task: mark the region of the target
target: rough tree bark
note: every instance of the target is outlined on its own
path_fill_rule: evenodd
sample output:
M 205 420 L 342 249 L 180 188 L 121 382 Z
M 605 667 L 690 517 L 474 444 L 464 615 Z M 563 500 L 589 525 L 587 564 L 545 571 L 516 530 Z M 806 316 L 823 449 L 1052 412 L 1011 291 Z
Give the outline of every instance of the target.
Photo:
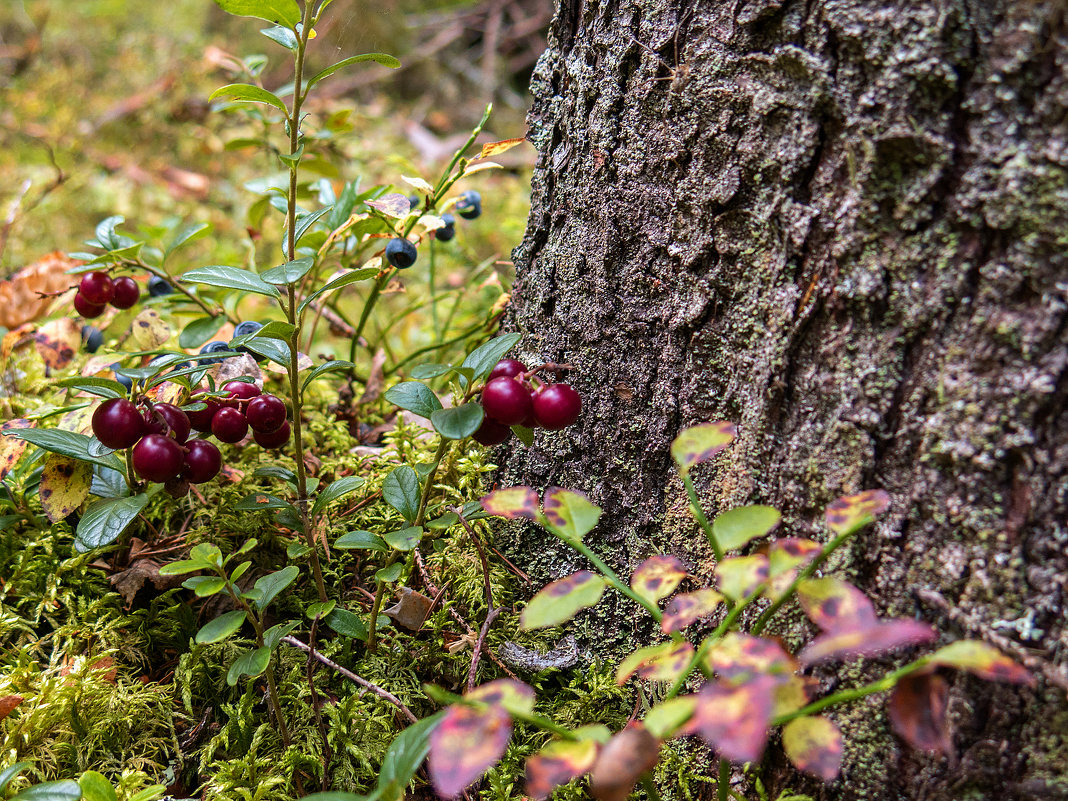
M 580 425 L 506 454 L 500 482 L 582 488 L 607 510 L 593 544 L 626 570 L 663 548 L 708 565 L 667 452 L 677 431 L 694 422 L 729 418 L 739 426 L 740 441 L 704 475 L 706 499 L 713 511 L 748 501 L 777 505 L 792 531 L 816 533 L 822 508 L 837 495 L 869 488 L 885 488 L 895 500 L 889 518 L 860 537 L 840 568 L 874 597 L 881 613 L 922 616 L 952 637 L 1003 635 L 1063 677 L 1068 651 L 1064 588 L 1068 575 L 1068 264 L 1068 35 L 1064 0 L 689 0 L 562 0 L 534 80 L 530 135 L 539 151 L 529 226 L 516 255 L 517 277 L 509 323 L 525 333 L 526 356 L 570 362 L 586 408 Z M 890 734 L 879 699 L 836 715 L 849 739 L 843 777 L 826 788 L 793 776 L 772 751 L 765 763 L 775 793 L 788 784 L 822 799 L 1031 799 L 1068 797 L 1068 709 L 1064 690 L 1045 677 L 1032 692 L 957 677 L 950 704 L 956 755 L 949 760 L 910 753 Z M 540 579 L 556 578 L 580 562 L 526 530 L 513 546 Z M 584 621 L 588 649 L 625 638 L 618 618 Z M 936 590 L 960 615 L 918 598 L 916 589 Z M 850 667 L 843 682 L 871 675 Z

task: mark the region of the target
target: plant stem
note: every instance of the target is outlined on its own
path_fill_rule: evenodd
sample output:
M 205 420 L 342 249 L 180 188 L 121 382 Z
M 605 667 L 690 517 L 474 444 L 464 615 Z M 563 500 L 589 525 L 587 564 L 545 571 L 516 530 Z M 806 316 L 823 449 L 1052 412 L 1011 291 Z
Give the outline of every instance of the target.
M 730 763 L 725 759 L 720 759 L 719 764 L 719 771 L 717 783 L 717 797 L 718 801 L 728 801 L 730 774 Z
M 564 536 L 543 520 L 543 524 L 559 539 L 573 548 L 586 557 L 615 589 L 647 610 L 659 624 L 662 619 L 662 613 L 658 606 L 637 594 L 596 554 L 582 542 L 572 538 Z
M 646 792 L 647 798 L 651 801 L 661 801 L 661 797 L 657 789 L 650 773 L 647 772 L 641 776 L 641 783 Z
M 428 281 L 433 329 L 435 338 L 439 343 L 445 334 L 439 327 L 437 304 L 436 281 L 436 272 L 435 247 L 436 239 L 432 237 L 429 242 L 429 274 Z
M 723 561 L 724 553 L 702 508 L 690 475 L 687 471 L 682 476 L 695 517 L 705 533 L 713 549 L 717 564 Z
M 220 307 L 211 308 L 201 299 L 183 286 L 181 282 L 164 271 L 147 264 L 140 259 L 134 262 L 138 268 L 166 281 L 178 291 L 201 308 L 207 314 L 213 318 L 222 315 L 226 317 L 229 321 L 234 323 L 239 322 Z
M 800 570 L 793 580 L 784 591 L 768 608 L 764 610 L 754 623 L 750 633 L 755 636 L 759 634 L 779 609 L 794 595 L 799 584 L 811 576 L 823 563 L 828 557 L 851 537 L 854 531 L 848 531 L 841 534 L 826 544 L 813 560 Z

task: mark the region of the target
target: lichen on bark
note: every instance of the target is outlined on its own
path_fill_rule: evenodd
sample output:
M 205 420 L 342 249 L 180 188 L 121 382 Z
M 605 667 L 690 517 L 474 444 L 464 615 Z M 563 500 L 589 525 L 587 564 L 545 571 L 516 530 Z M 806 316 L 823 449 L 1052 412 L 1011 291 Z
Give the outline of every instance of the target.
M 663 547 L 706 562 L 668 456 L 669 441 L 686 424 L 725 417 L 739 424 L 740 440 L 703 480 L 702 494 L 713 511 L 744 502 L 774 503 L 795 532 L 815 533 L 821 509 L 837 495 L 867 488 L 885 488 L 894 498 L 889 518 L 858 539 L 843 566 L 887 614 L 918 615 L 953 637 L 1002 634 L 1064 675 L 1068 652 L 1064 594 L 1068 565 L 1068 332 L 1068 88 L 1065 4 L 1051 0 L 938 0 L 925 4 L 875 0 L 728 0 L 709 4 L 664 0 L 562 1 L 532 85 L 531 136 L 539 151 L 528 230 L 515 255 L 517 278 L 508 322 L 523 333 L 527 356 L 570 362 L 586 408 L 580 425 L 508 452 L 500 481 L 581 488 L 606 509 L 595 545 L 625 571 Z M 958 677 L 951 700 L 956 755 L 947 761 L 905 751 L 875 711 L 841 713 L 852 740 L 842 778 L 825 788 L 801 781 L 773 756 L 768 765 L 773 787 L 801 787 L 823 799 L 1068 797 L 1068 703 L 1045 679 L 1035 691 L 988 687 Z M 547 581 L 580 564 L 574 557 L 530 538 L 513 546 L 538 577 Z M 617 648 L 625 637 L 608 613 L 583 624 Z M 963 614 L 955 618 L 915 597 L 918 587 L 936 591 Z

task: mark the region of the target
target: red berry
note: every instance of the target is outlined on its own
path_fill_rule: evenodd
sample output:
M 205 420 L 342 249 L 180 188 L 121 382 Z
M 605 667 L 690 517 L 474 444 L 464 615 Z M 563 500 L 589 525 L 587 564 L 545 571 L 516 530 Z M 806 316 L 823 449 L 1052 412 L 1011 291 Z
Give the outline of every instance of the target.
M 122 397 L 105 401 L 94 411 L 92 419 L 92 429 L 97 439 L 108 448 L 121 449 L 134 445 L 145 433 L 144 420 L 132 402 Z
M 249 425 L 255 432 L 270 433 L 278 430 L 286 420 L 286 408 L 284 402 L 276 396 L 269 394 L 263 394 L 250 399 L 245 414 Z
M 211 432 L 211 423 L 215 413 L 222 407 L 216 400 L 211 398 L 203 399 L 206 408 L 199 410 L 185 412 L 190 422 L 191 428 L 201 432 Z
M 223 407 L 216 412 L 211 421 L 211 431 L 220 441 L 228 443 L 236 443 L 242 440 L 248 433 L 248 425 L 244 414 L 236 408 L 228 407 Z
M 483 445 L 495 445 L 500 444 L 506 441 L 512 433 L 509 427 L 495 421 L 489 417 L 485 417 L 479 429 L 472 435 L 473 439 Z
M 96 305 L 105 305 L 112 300 L 114 293 L 114 286 L 110 277 L 105 272 L 95 271 L 89 273 L 83 277 L 79 285 L 79 292 L 86 302 Z
M 221 389 L 229 394 L 229 399 L 248 400 L 261 394 L 261 390 L 253 383 L 235 380 L 227 383 Z
M 529 390 L 521 382 L 509 377 L 500 377 L 487 382 L 482 394 L 482 405 L 487 416 L 504 425 L 514 425 L 522 423 L 530 412 L 532 403 Z
M 496 378 L 501 377 L 509 377 L 516 378 L 526 371 L 526 366 L 520 361 L 513 359 L 505 359 L 498 362 L 494 367 L 490 373 L 487 380 L 491 381 Z
M 120 309 L 128 309 L 135 305 L 139 300 L 140 296 L 140 290 L 136 281 L 128 276 L 122 276 L 113 280 L 113 295 L 110 302 L 113 307 Z
M 204 483 L 214 478 L 221 471 L 222 459 L 220 451 L 214 444 L 202 439 L 195 439 L 187 441 L 183 467 L 181 473 L 182 477 L 194 484 Z
M 180 444 L 185 443 L 190 433 L 191 424 L 187 415 L 177 407 L 167 403 L 155 403 L 150 410 L 145 411 L 146 426 L 153 432 L 166 435 L 169 431 L 173 433 L 176 441 Z M 163 430 L 159 430 L 159 418 L 162 418 L 164 424 Z
M 543 388 L 533 397 L 533 413 L 537 423 L 547 429 L 554 430 L 562 429 L 572 424 L 577 420 L 581 410 L 581 399 L 577 392 L 570 386 L 566 384 L 553 384 Z
M 140 440 L 134 447 L 132 453 L 133 466 L 138 475 L 146 480 L 161 483 L 178 476 L 184 463 L 184 455 L 182 447 L 171 438 L 157 434 L 149 434 Z
M 291 430 L 290 423 L 285 421 L 280 428 L 273 432 L 266 433 L 257 431 L 253 433 L 253 437 L 256 443 L 265 448 L 274 448 L 282 446 L 289 442 Z
M 74 298 L 74 305 L 75 309 L 83 318 L 90 319 L 98 317 L 103 313 L 106 307 L 104 304 L 94 304 L 87 300 L 83 294 L 79 291 Z

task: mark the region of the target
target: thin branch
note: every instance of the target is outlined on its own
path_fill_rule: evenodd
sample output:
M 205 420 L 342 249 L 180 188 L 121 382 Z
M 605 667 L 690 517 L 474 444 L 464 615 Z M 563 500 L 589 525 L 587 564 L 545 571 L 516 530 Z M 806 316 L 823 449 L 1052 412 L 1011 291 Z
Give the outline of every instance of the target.
M 487 606 L 487 614 L 475 644 L 471 665 L 468 674 L 467 688 L 469 692 L 474 690 L 477 667 L 489 628 L 492 622 L 499 614 L 500 610 L 494 606 L 490 576 L 490 568 L 480 539 L 464 516 L 461 508 L 457 506 L 450 509 L 456 515 L 471 539 L 477 550 L 483 570 L 484 590 Z
M 397 707 L 412 723 L 419 721 L 403 702 L 393 694 L 339 665 L 315 650 L 307 644 L 290 635 L 282 637 L 282 641 L 303 651 L 313 658 L 336 672 Z
M 320 711 L 321 702 L 314 683 L 314 647 L 319 620 L 318 615 L 312 622 L 309 637 L 309 649 L 306 667 L 306 674 L 310 692 L 312 706 L 316 721 L 323 743 L 323 774 L 321 788 L 325 792 L 329 785 L 329 767 L 332 760 L 332 750 L 329 744 L 328 733 Z

